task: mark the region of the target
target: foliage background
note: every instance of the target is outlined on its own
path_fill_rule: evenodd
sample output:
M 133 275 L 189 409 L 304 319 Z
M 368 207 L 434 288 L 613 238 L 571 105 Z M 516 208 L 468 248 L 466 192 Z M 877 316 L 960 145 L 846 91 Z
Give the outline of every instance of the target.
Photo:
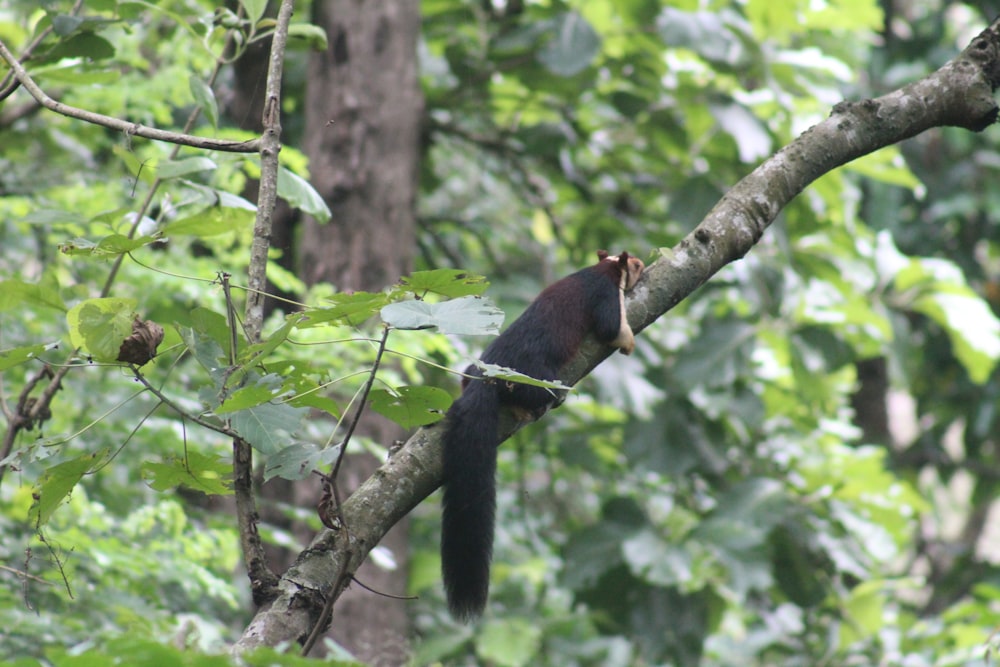
M 999 608 L 995 528 L 998 324 L 998 141 L 993 128 L 976 137 L 955 129 L 930 132 L 824 176 L 788 208 L 759 245 L 642 335 L 635 357 L 610 359 L 576 390 L 569 403 L 501 449 L 501 492 L 491 611 L 477 628 L 454 627 L 442 607 L 437 561 L 438 507 L 430 501 L 416 510 L 410 561 L 415 664 L 956 665 L 992 661 Z M 674 245 L 742 175 L 845 99 L 881 94 L 944 64 L 997 12 L 987 4 L 919 2 L 744 3 L 546 2 L 531 5 L 425 1 L 420 57 L 427 110 L 420 202 L 419 269 L 457 267 L 490 277 L 489 295 L 512 316 L 546 283 L 590 261 L 597 247 L 647 253 Z M 224 491 L 229 441 L 170 412 L 121 367 L 77 359 L 48 420 L 18 437 L 0 487 L 0 638 L 5 654 L 25 664 L 72 664 L 142 655 L 179 664 L 226 648 L 252 616 Z M 21 106 L 20 92 L 0 106 L 0 341 L 3 396 L 7 414 L 38 365 L 19 356 L 25 349 L 53 364 L 67 363 L 73 305 L 101 294 L 117 251 L 98 242 L 126 231 L 156 176 L 162 179 L 140 234 L 165 233 L 134 249 L 108 291 L 167 328 L 167 337 L 144 376 L 194 415 L 216 399 L 212 359 L 227 338 L 218 270 L 242 276 L 253 214 L 239 194 L 257 169 L 257 157 L 170 148 Z M 58 26 L 28 71 L 68 104 L 159 127 L 179 129 L 192 108 L 204 109 L 197 133 L 247 138 L 226 115 L 227 68 L 214 87 L 221 113 L 200 92 L 222 51 L 228 14 L 196 0 L 151 3 L 84 2 L 83 23 L 66 18 L 70 3 L 9 2 L 0 9 L 0 38 L 17 52 L 42 25 Z M 267 362 L 282 392 L 324 386 L 330 402 L 303 397 L 285 411 L 314 407 L 342 417 L 364 377 L 377 321 L 356 326 L 332 317 L 334 324 L 279 333 Z M 298 126 L 307 38 L 293 43 L 286 86 L 283 166 L 307 179 Z M 478 339 L 394 331 L 392 349 L 456 369 L 484 343 Z M 441 369 L 402 357 L 380 377 L 387 386 L 457 386 Z M 328 309 L 335 285 L 306 291 L 292 271 L 273 265 L 272 281 L 304 303 Z M 315 419 L 295 427 L 296 452 L 323 457 L 330 423 Z M 285 184 L 283 196 L 308 212 L 322 212 L 305 187 Z M 275 509 L 320 527 L 311 510 L 281 504 Z M 294 548 L 293 535 L 265 525 L 266 540 Z M 257 444 L 274 467 L 282 452 Z M 277 312 L 267 331 L 282 332 Z

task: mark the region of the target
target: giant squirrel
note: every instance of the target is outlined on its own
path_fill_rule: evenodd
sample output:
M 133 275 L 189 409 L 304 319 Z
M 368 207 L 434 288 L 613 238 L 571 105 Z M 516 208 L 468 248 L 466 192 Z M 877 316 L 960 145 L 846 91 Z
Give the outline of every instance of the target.
M 495 476 L 499 435 L 500 406 L 509 406 L 528 420 L 536 419 L 560 399 L 553 390 L 526 384 L 488 379 L 464 380 L 463 391 L 447 412 L 442 438 L 444 454 L 444 491 L 441 548 L 443 578 L 449 609 L 456 619 L 467 622 L 481 616 L 487 600 L 494 533 L 496 497 Z M 599 262 L 560 280 L 543 290 L 518 319 L 487 347 L 481 357 L 481 362 L 503 366 L 540 380 L 555 381 L 565 364 L 572 359 L 585 337 L 589 335 L 630 355 L 635 346 L 634 336 L 625 314 L 624 293 L 636 284 L 644 268 L 643 262 L 625 252 L 615 256 L 598 250 Z M 482 377 L 481 371 L 474 365 L 466 369 L 466 376 Z

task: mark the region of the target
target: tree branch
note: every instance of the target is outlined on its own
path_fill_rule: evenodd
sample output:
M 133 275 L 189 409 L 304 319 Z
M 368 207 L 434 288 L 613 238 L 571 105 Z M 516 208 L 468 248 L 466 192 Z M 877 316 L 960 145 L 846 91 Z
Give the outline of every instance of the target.
M 272 228 L 272 218 L 277 199 L 278 157 L 281 146 L 280 104 L 282 73 L 289 26 L 293 10 L 293 0 L 281 0 L 271 46 L 262 123 L 264 130 L 260 143 L 261 157 L 261 173 L 256 215 L 249 266 L 248 286 L 244 323 L 247 339 L 252 344 L 259 342 L 264 318 L 263 300 L 266 283 L 266 268 Z M 254 601 L 258 606 L 274 598 L 278 578 L 269 567 L 257 527 L 259 521 L 253 490 L 253 460 L 251 445 L 238 436 L 233 441 L 234 492 L 241 546 Z
M 59 114 L 117 130 L 127 135 L 138 136 L 154 140 L 212 150 L 242 153 L 256 152 L 262 146 L 259 139 L 241 142 L 201 137 L 151 128 L 135 123 L 73 107 L 50 98 L 33 80 L 18 60 L 0 39 L 0 57 L 10 66 L 15 78 L 31 95 L 40 105 Z
M 731 189 L 691 234 L 649 266 L 627 301 L 628 320 L 635 332 L 648 326 L 708 280 L 724 266 L 746 255 L 784 206 L 816 178 L 852 160 L 937 126 L 956 126 L 979 132 L 996 121 L 998 110 L 992 93 L 1000 83 L 1000 18 L 955 59 L 924 79 L 880 98 L 836 105 L 830 117 L 806 132 L 761 165 Z M 329 595 L 338 596 L 344 584 L 334 585 L 340 572 L 352 573 L 389 529 L 443 482 L 439 427 L 422 428 L 342 505 L 342 513 L 351 531 L 323 530 L 278 583 L 279 597 L 268 607 L 259 611 L 237 644 L 237 650 L 306 638 Z M 574 385 L 613 351 L 591 339 L 562 371 L 560 381 Z M 503 415 L 502 430 L 507 438 L 518 427 L 510 414 Z

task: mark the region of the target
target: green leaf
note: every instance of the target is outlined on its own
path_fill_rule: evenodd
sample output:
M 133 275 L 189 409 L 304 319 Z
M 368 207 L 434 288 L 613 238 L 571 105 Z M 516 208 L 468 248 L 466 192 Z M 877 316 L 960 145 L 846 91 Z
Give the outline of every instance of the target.
M 601 522 L 585 528 L 571 535 L 564 549 L 564 558 L 566 565 L 563 569 L 563 583 L 572 590 L 580 591 L 595 585 L 606 572 L 622 565 L 624 561 L 622 546 L 626 540 L 637 534 L 646 523 L 645 516 L 632 499 L 616 498 L 606 503 Z
M 265 481 L 277 476 L 288 480 L 297 481 L 305 478 L 321 466 L 330 466 L 335 462 L 339 452 L 339 447 L 330 447 L 322 449 L 312 443 L 293 443 L 267 458 L 264 474 Z
M 33 526 L 46 525 L 53 513 L 62 502 L 72 491 L 83 475 L 93 470 L 102 461 L 108 450 L 104 449 L 96 452 L 85 454 L 56 465 L 46 470 L 34 488 L 33 494 L 35 501 L 29 511 L 29 518 Z
M 695 565 L 693 555 L 681 546 L 666 541 L 655 532 L 647 529 L 627 539 L 621 544 L 622 552 L 631 572 L 638 578 L 658 586 L 680 586 L 690 581 L 694 576 Z
M 162 161 L 157 165 L 156 174 L 160 179 L 170 179 L 204 171 L 213 171 L 217 169 L 217 164 L 209 158 L 201 156 L 178 160 Z
M 753 326 L 738 320 L 715 321 L 707 320 L 703 323 L 703 333 L 691 341 L 685 349 L 685 354 L 676 359 L 671 375 L 677 379 L 682 387 L 689 390 L 702 385 L 711 387 L 731 385 L 743 373 L 752 353 L 753 339 L 756 331 Z
M 393 390 L 377 389 L 370 392 L 371 409 L 407 429 L 434 423 L 442 419 L 452 400 L 448 392 L 436 387 L 418 386 L 404 386 Z
M 478 360 L 474 364 L 482 373 L 482 377 L 497 379 L 546 388 L 560 390 L 568 390 L 572 388 L 557 380 L 553 381 L 547 381 L 529 376 L 509 368 L 493 364 L 487 364 Z
M 285 447 L 292 438 L 291 437 L 300 427 L 308 412 L 306 408 L 297 408 L 287 404 L 266 403 L 233 413 L 231 417 L 232 427 L 257 450 L 266 455 L 273 455 Z
M 989 379 L 1000 357 L 1000 322 L 985 301 L 967 287 L 954 287 L 949 290 L 941 290 L 921 296 L 912 303 L 913 309 L 930 317 L 945 329 L 951 341 L 955 355 L 965 368 L 970 378 L 974 383 L 982 385 Z
M 328 222 L 332 215 L 324 200 L 309 182 L 284 167 L 279 167 L 277 183 L 278 195 L 284 199 L 293 207 L 298 208 L 315 218 L 318 222 L 323 223 Z
M 888 234 L 879 234 L 877 256 L 880 272 L 891 278 L 894 289 L 911 299 L 910 308 L 931 318 L 947 332 L 955 354 L 973 382 L 981 385 L 987 381 L 1000 358 L 1000 322 L 987 303 L 968 286 L 961 268 L 951 261 L 935 258 L 909 258 L 898 251 Z
M 274 374 L 269 374 L 259 378 L 251 385 L 243 387 L 237 390 L 212 411 L 219 415 L 254 407 L 271 401 L 279 397 L 285 392 L 282 386 L 282 378 Z
M 183 487 L 195 490 L 210 495 L 227 495 L 232 493 L 230 477 L 232 472 L 231 462 L 223 457 L 203 454 L 190 449 L 184 457 L 172 457 L 161 463 L 147 462 L 142 465 L 142 478 L 156 491 L 165 491 L 172 488 Z
M 500 620 L 488 621 L 482 629 L 476 644 L 478 657 L 485 663 L 499 665 L 503 667 L 520 667 L 531 664 L 541 645 L 542 627 L 524 618 L 513 617 Z
M 214 92 L 208 84 L 200 76 L 192 75 L 189 79 L 189 88 L 197 104 L 214 128 L 218 128 L 218 117 L 219 115 L 217 102 Z M 266 6 L 266 0 L 262 1 Z
M 883 611 L 885 604 L 885 592 L 886 582 L 879 580 L 865 581 L 855 587 L 846 601 L 842 602 L 844 612 L 850 622 L 840 623 L 840 640 L 843 646 L 875 636 L 883 627 Z
M 313 24 L 305 23 L 294 23 L 289 25 L 288 31 L 289 43 L 290 48 L 295 47 L 299 41 L 304 41 L 308 47 L 316 51 L 325 52 L 328 47 L 328 39 L 326 31 L 320 27 Z
M 123 341 L 131 334 L 133 321 L 136 317 L 135 308 L 137 304 L 136 300 L 123 298 L 97 298 L 85 300 L 73 307 L 67 314 L 71 343 L 76 347 L 86 349 L 94 359 L 100 362 L 114 362 L 117 358 Z
M 81 32 L 60 43 L 46 55 L 46 60 L 52 61 L 67 58 L 84 58 L 96 61 L 113 57 L 115 53 L 115 48 L 109 41 L 91 32 Z
M 418 271 L 401 279 L 401 284 L 410 291 L 421 297 L 428 293 L 438 294 L 452 299 L 457 297 L 481 295 L 488 287 L 489 283 L 484 277 L 457 269 L 437 269 L 439 270 Z
M 218 235 L 234 231 L 241 227 L 252 225 L 255 213 L 244 208 L 222 207 L 212 207 L 194 215 L 174 221 L 165 225 L 162 231 L 164 236 L 179 235 L 189 235 L 202 238 Z
M 65 311 L 66 307 L 61 297 L 56 289 L 40 284 L 33 284 L 14 279 L 0 281 L 0 312 L 17 309 L 18 310 L 36 305 Z
M 286 341 L 289 335 L 304 317 L 301 313 L 294 313 L 286 317 L 286 322 L 278 329 L 273 332 L 264 340 L 260 343 L 246 347 L 239 356 L 239 363 L 248 366 L 266 358 Z
M 85 22 L 85 18 L 77 15 L 63 14 L 55 14 L 51 19 L 53 29 L 56 34 L 62 37 L 69 36 L 81 26 Z
M 257 23 L 262 18 L 267 7 L 267 0 L 241 0 L 241 3 L 246 10 L 247 18 L 252 25 Z
M 203 308 L 196 308 L 191 314 L 192 327 L 176 326 L 177 331 L 185 345 L 202 367 L 211 373 L 216 373 L 227 366 L 229 357 L 227 351 L 231 343 L 228 326 L 225 316 Z
M 307 328 L 318 325 L 343 320 L 345 324 L 354 326 L 360 324 L 374 315 L 389 301 L 385 293 L 355 292 L 350 294 L 344 293 L 338 293 L 328 299 L 335 305 L 328 308 L 316 308 L 305 311 L 305 317 L 296 324 L 297 328 Z
M 888 146 L 879 150 L 853 160 L 844 166 L 845 170 L 853 171 L 878 181 L 910 190 L 915 190 L 922 185 L 920 180 L 910 169 L 902 157 L 899 146 Z
M 13 348 L 6 350 L 0 351 L 0 372 L 8 369 L 30 360 L 35 359 L 42 353 L 49 350 L 58 348 L 58 343 L 50 344 L 39 344 Z
M 690 49 L 709 62 L 733 67 L 750 62 L 750 54 L 739 37 L 723 19 L 721 14 L 705 11 L 690 12 L 666 6 L 657 19 L 657 30 L 663 42 L 670 47 L 680 47 Z M 782 5 L 782 3 L 768 3 L 772 5 Z
M 125 254 L 143 246 L 164 241 L 160 233 L 153 235 L 140 236 L 131 239 L 121 234 L 112 234 L 103 238 L 95 244 L 78 240 L 72 243 L 66 243 L 59 246 L 62 253 L 72 256 L 87 256 L 103 258 Z
M 440 333 L 470 335 L 498 335 L 505 314 L 493 305 L 490 300 L 480 297 L 470 296 L 437 303 L 431 303 L 421 300 L 412 300 L 389 304 L 382 308 L 381 315 L 384 322 L 397 329 L 416 330 L 436 328 Z
M 601 43 L 600 38 L 586 19 L 576 12 L 568 12 L 556 18 L 553 22 L 554 35 L 537 54 L 537 59 L 544 67 L 557 76 L 571 77 L 587 68 L 600 52 Z

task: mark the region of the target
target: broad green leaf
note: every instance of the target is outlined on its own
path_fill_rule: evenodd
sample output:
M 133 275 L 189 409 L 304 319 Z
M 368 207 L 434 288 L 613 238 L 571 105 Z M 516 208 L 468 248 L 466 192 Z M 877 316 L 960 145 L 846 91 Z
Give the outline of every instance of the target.
M 752 325 L 736 320 L 717 321 L 707 320 L 703 323 L 704 333 L 691 341 L 685 349 L 685 354 L 676 359 L 671 373 L 684 388 L 692 389 L 700 385 L 713 386 L 723 386 L 732 384 L 745 370 L 745 366 L 749 363 L 756 331 Z
M 876 636 L 883 626 L 883 616 L 886 599 L 885 592 L 886 582 L 879 580 L 862 582 L 853 589 L 846 601 L 842 602 L 845 614 L 849 622 L 840 623 L 840 642 L 845 645 Z
M 88 243 L 84 246 L 80 241 L 70 244 L 61 244 L 60 249 L 64 254 L 75 256 L 109 257 L 124 254 L 143 246 L 163 241 L 161 234 L 141 236 L 130 239 L 126 236 L 121 234 L 113 234 L 103 238 L 95 244 Z
M 38 208 L 25 215 L 21 220 L 21 222 L 37 225 L 82 225 L 88 223 L 88 217 L 78 213 L 56 209 Z
M 85 18 L 81 16 L 69 14 L 57 14 L 51 17 L 52 28 L 57 35 L 64 37 L 71 35 L 75 31 L 85 22 Z
M 621 544 L 638 532 L 644 520 L 636 507 L 636 515 L 632 520 L 614 521 L 607 518 L 572 535 L 563 550 L 566 565 L 562 573 L 562 584 L 577 592 L 595 585 L 607 571 L 617 567 L 625 562 Z
M 553 36 L 537 54 L 538 61 L 552 73 L 564 77 L 574 76 L 588 67 L 600 52 L 601 42 L 600 38 L 586 19 L 576 12 L 568 12 L 556 18 L 553 23 Z
M 316 382 L 299 373 L 292 373 L 285 380 L 285 388 L 290 393 L 286 403 L 298 407 L 307 407 L 325 412 L 336 419 L 340 418 L 342 414 L 336 402 L 321 390 L 317 391 L 318 386 Z
M 293 443 L 267 458 L 264 473 L 265 482 L 275 476 L 294 481 L 303 479 L 322 466 L 326 467 L 330 466 L 335 462 L 339 452 L 339 447 L 330 447 L 322 449 L 312 443 Z
M 108 450 L 101 450 L 96 452 L 85 454 L 56 465 L 46 470 L 34 488 L 33 495 L 36 499 L 29 512 L 29 518 L 33 526 L 45 525 L 62 502 L 72 491 L 83 476 L 92 470 L 103 460 Z
M 189 87 L 196 102 L 214 128 L 218 128 L 218 107 L 216 98 L 212 89 L 202 78 L 196 75 L 192 75 L 189 79 Z M 165 177 L 160 173 L 161 178 Z
M 541 644 L 542 634 L 542 627 L 525 618 L 509 617 L 507 618 L 488 621 L 482 629 L 476 643 L 478 656 L 486 663 L 506 667 L 519 667 L 532 664 Z
M 267 7 L 267 0 L 240 0 L 246 11 L 247 18 L 251 24 L 255 24 L 262 18 Z
M 743 105 L 733 103 L 729 104 L 714 104 L 709 107 L 713 116 L 724 131 L 731 136 L 737 146 L 740 161 L 746 163 L 755 163 L 770 154 L 772 150 L 772 144 L 771 137 L 763 123 Z
M 208 237 L 235 231 L 241 227 L 252 225 L 254 218 L 254 213 L 243 208 L 221 207 L 212 207 L 194 215 L 174 221 L 165 225 L 162 231 L 164 236 L 179 235 L 190 235 L 201 238 Z
M 239 362 L 245 365 L 250 365 L 264 359 L 285 342 L 290 334 L 304 317 L 301 313 L 295 313 L 288 316 L 285 323 L 278 329 L 268 335 L 266 339 L 260 343 L 246 347 L 240 355 Z
M 0 313 L 10 310 L 19 310 L 36 306 L 52 308 L 62 311 L 66 310 L 64 302 L 56 289 L 42 284 L 28 283 L 14 279 L 0 281 Z
M 196 308 L 191 314 L 191 327 L 176 325 L 175 327 L 185 345 L 202 367 L 211 373 L 216 374 L 228 365 L 229 356 L 226 351 L 230 348 L 231 341 L 228 327 L 225 316 L 203 308 Z
M 410 664 L 419 665 L 446 665 L 449 657 L 453 657 L 461 651 L 465 645 L 469 644 L 473 634 L 472 630 L 467 626 L 457 626 L 448 632 L 439 634 L 432 634 L 416 643 Z M 440 585 L 440 559 L 434 562 L 435 585 Z M 421 552 L 417 552 L 412 556 L 415 561 L 419 558 Z M 411 566 L 411 581 L 413 576 Z M 33 665 L 29 667 L 37 667 Z
M 306 23 L 293 23 L 288 27 L 289 45 L 290 49 L 296 47 L 300 40 L 305 42 L 308 47 L 316 51 L 323 52 L 327 50 L 328 46 L 328 38 L 325 30 L 317 25 Z
M 315 308 L 305 311 L 305 317 L 296 324 L 297 328 L 307 328 L 318 325 L 343 320 L 346 325 L 358 325 L 376 314 L 389 301 L 384 293 L 355 292 L 350 294 L 344 293 L 335 294 L 328 300 L 335 305 L 327 308 Z
M 113 71 L 81 71 L 77 64 L 64 67 L 46 67 L 41 75 L 36 77 L 37 81 L 49 84 L 71 84 L 77 86 L 93 85 L 98 86 L 115 84 L 121 80 L 120 72 Z
M 112 58 L 115 54 L 115 48 L 108 40 L 91 32 L 81 32 L 56 45 L 46 56 L 46 60 L 57 60 L 65 58 L 86 58 L 94 61 Z
M 284 167 L 279 167 L 277 184 L 278 190 L 278 195 L 284 199 L 292 206 L 299 209 L 315 218 L 318 222 L 324 223 L 330 220 L 331 213 L 324 200 L 309 182 Z
M 465 296 L 479 296 L 488 288 L 489 283 L 484 277 L 457 269 L 437 269 L 439 270 L 418 271 L 402 278 L 400 282 L 403 287 L 421 297 L 428 293 L 438 294 L 452 299 Z
M 967 288 L 957 287 L 950 290 L 940 290 L 925 294 L 914 301 L 912 305 L 913 309 L 930 317 L 946 330 L 951 341 L 955 355 L 965 368 L 971 380 L 977 384 L 983 384 L 989 379 L 1000 357 L 1000 322 L 983 299 Z
M 847 170 L 854 171 L 875 180 L 913 190 L 923 186 L 920 181 L 907 165 L 901 154 L 898 146 L 889 146 L 856 159 L 843 166 Z
M 718 498 L 713 516 L 737 519 L 762 528 L 768 528 L 782 521 L 789 510 L 790 502 L 783 484 L 774 479 L 763 477 L 753 477 L 739 481 Z
M 312 657 L 305 657 L 289 651 L 284 647 L 275 648 L 271 647 L 264 647 L 240 654 L 240 662 L 250 667 L 316 667 L 316 659 Z M 359 667 L 360 663 L 349 659 L 326 657 L 323 662 L 331 667 Z M 207 665 L 204 667 L 217 667 L 214 665 Z M 232 664 L 231 658 L 227 658 L 231 661 L 227 664 Z M 195 667 L 202 667 L 200 664 Z
M 774 560 L 773 565 L 774 579 L 784 594 L 796 604 L 803 607 L 810 607 L 820 604 L 826 596 L 826 587 L 823 582 L 829 577 L 816 561 L 822 558 L 810 550 L 809 545 L 802 543 L 807 534 L 805 529 L 794 530 L 792 526 L 778 526 L 772 533 L 769 541 Z
M 491 301 L 481 297 L 469 296 L 437 303 L 431 303 L 421 300 L 409 300 L 386 305 L 381 311 L 382 320 L 396 329 L 415 330 L 435 328 L 442 333 L 468 335 L 497 335 L 504 318 L 504 313 L 493 305 Z
M 936 322 L 947 332 L 955 354 L 973 382 L 981 385 L 987 381 L 1000 358 L 1000 322 L 987 303 L 969 287 L 960 268 L 951 261 L 935 258 L 907 258 L 899 252 L 889 235 L 880 235 L 878 239 L 877 256 L 880 271 L 891 278 L 893 287 L 911 300 L 908 306 L 913 310 L 924 314 Z
M 705 11 L 688 12 L 672 7 L 665 7 L 657 20 L 657 31 L 665 45 L 675 48 L 680 47 L 690 49 L 709 62 L 732 67 L 749 62 L 750 56 L 744 44 L 724 21 L 721 14 Z M 782 3 L 769 3 L 773 5 Z
M 154 490 L 161 491 L 179 487 L 185 487 L 211 495 L 227 495 L 232 493 L 231 483 L 232 465 L 228 459 L 222 457 L 203 454 L 190 449 L 184 457 L 171 457 L 163 462 L 145 462 L 142 467 L 142 477 Z
M 448 392 L 436 387 L 422 386 L 402 386 L 394 390 L 378 389 L 371 391 L 369 397 L 372 409 L 407 429 L 434 423 L 441 419 L 453 400 Z
M 695 565 L 691 554 L 681 546 L 669 543 L 652 530 L 642 530 L 638 534 L 623 541 L 621 547 L 624 558 L 633 574 L 643 580 L 659 586 L 681 586 L 693 578 Z
M 257 406 L 268 402 L 275 398 L 275 394 L 272 388 L 264 385 L 252 385 L 254 386 L 244 387 L 236 391 L 213 410 L 216 414 L 221 415 Z
M 274 374 L 269 374 L 259 378 L 251 385 L 239 388 L 223 401 L 221 405 L 213 409 L 216 414 L 220 415 L 254 407 L 276 399 L 285 392 L 282 386 L 282 379 Z
M 58 343 L 51 344 L 42 344 L 32 345 L 9 349 L 0 351 L 0 372 L 8 369 L 30 360 L 35 359 L 42 353 L 49 350 L 58 348 Z
M 137 303 L 135 299 L 115 298 L 91 298 L 74 306 L 67 314 L 70 336 L 73 346 L 86 349 L 94 359 L 100 362 L 112 362 L 117 359 L 122 343 L 132 332 L 132 323 L 136 316 L 135 310 Z
M 233 428 L 256 449 L 265 455 L 272 455 L 278 452 L 288 444 L 293 434 L 300 428 L 302 421 L 308 413 L 308 409 L 295 407 L 285 404 L 266 403 L 233 413 L 230 419 Z
M 191 174 L 206 171 L 213 171 L 217 169 L 217 164 L 209 158 L 202 156 L 198 156 L 179 160 L 163 161 L 159 162 L 156 171 L 156 175 L 161 179 L 177 178 Z
M 158 159 L 154 158 L 149 160 L 140 160 L 134 151 L 128 150 L 124 145 L 116 144 L 111 149 L 114 154 L 121 160 L 129 174 L 136 179 L 141 179 L 147 183 L 152 183 L 155 179 L 155 168 L 158 163 Z

